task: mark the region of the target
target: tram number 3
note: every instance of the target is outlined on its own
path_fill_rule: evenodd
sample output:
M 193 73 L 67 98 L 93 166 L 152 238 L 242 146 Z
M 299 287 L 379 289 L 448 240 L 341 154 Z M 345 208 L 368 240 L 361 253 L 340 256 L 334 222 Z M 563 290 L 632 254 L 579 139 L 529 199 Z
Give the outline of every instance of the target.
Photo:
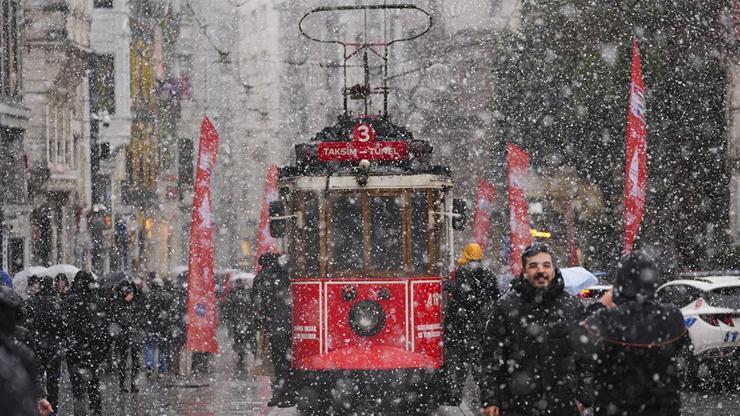
M 365 123 L 361 123 L 356 126 L 353 130 L 352 135 L 354 140 L 360 143 L 367 143 L 375 141 L 375 132 L 373 128 L 370 124 Z
M 732 343 L 736 342 L 740 340 L 740 332 L 736 331 L 729 331 L 725 333 L 724 338 L 724 342 L 732 342 Z

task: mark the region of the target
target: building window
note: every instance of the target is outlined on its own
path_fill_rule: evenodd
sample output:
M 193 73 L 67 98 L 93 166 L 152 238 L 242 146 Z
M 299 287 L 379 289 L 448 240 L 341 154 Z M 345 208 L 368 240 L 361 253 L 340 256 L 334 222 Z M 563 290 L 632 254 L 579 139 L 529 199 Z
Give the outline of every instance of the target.
M 94 0 L 94 7 L 97 8 L 113 8 L 113 0 Z
M 91 55 L 90 60 L 89 78 L 90 88 L 90 107 L 91 113 L 98 114 L 104 112 L 111 114 L 115 114 L 115 61 L 113 55 Z
M 79 138 L 74 135 L 72 131 L 72 113 L 67 107 L 65 102 L 60 100 L 56 100 L 49 105 L 47 112 L 47 160 L 52 171 L 73 170 L 77 168 L 78 164 L 77 152 L 79 152 Z
M 18 17 L 19 9 L 18 0 L 0 0 L 0 30 L 0 95 L 14 97 L 20 95 L 20 58 Z

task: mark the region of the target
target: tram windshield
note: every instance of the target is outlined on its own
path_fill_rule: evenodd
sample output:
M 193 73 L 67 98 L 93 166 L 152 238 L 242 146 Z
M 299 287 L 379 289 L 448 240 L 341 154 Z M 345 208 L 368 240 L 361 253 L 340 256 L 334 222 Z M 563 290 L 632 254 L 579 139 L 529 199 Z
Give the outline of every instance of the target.
M 441 203 L 439 190 L 417 189 L 387 191 L 367 190 L 331 191 L 325 199 L 323 193 L 306 191 L 297 193 L 295 201 L 298 209 L 303 213 L 304 223 L 302 229 L 296 229 L 293 235 L 291 247 L 293 253 L 294 267 L 298 274 L 307 277 L 345 276 L 350 277 L 389 277 L 415 275 L 424 276 L 438 273 L 439 239 L 441 230 L 436 222 L 429 224 L 429 211 L 436 211 Z

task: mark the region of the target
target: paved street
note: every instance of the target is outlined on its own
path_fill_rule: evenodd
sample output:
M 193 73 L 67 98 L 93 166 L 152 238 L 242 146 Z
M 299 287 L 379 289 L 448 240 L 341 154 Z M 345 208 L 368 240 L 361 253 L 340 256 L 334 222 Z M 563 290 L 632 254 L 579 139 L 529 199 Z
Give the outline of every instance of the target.
M 234 373 L 234 364 L 236 360 L 224 331 L 219 331 L 220 350 L 223 352 L 214 359 L 212 372 L 207 376 L 153 378 L 149 379 L 142 373 L 138 379 L 140 390 L 138 394 L 127 393 L 119 394 L 116 376 L 110 373 L 103 377 L 101 391 L 104 401 L 104 415 L 139 416 L 167 416 L 171 415 L 204 416 L 250 415 L 281 416 L 298 415 L 295 408 L 286 409 L 270 408 L 265 405 L 270 397 L 270 385 L 268 377 Z M 60 394 L 62 401 L 60 408 L 60 415 L 72 415 L 71 392 L 68 379 L 65 373 Z M 442 408 L 434 416 L 468 416 L 477 414 L 464 405 L 460 408 Z
M 126 393 L 119 394 L 116 380 L 113 375 L 105 375 L 102 387 L 102 394 L 104 398 L 104 415 L 146 416 L 165 416 L 172 415 L 201 416 L 253 415 L 276 416 L 294 416 L 298 414 L 294 408 L 286 409 L 269 408 L 266 404 L 270 397 L 269 377 L 234 374 L 235 358 L 223 331 L 219 332 L 222 353 L 215 358 L 211 374 L 203 377 L 173 377 L 148 379 L 142 373 L 138 382 L 142 390 L 137 394 Z M 740 415 L 740 392 L 701 392 L 684 394 L 684 406 L 682 414 L 686 416 L 733 416 Z M 474 405 L 465 404 L 459 408 L 446 407 L 439 410 L 434 416 L 470 416 L 479 414 L 471 409 Z M 60 407 L 60 415 L 72 415 L 71 395 L 68 379 L 64 378 L 61 394 L 63 401 Z M 466 400 L 471 404 L 474 392 L 470 388 L 466 393 Z

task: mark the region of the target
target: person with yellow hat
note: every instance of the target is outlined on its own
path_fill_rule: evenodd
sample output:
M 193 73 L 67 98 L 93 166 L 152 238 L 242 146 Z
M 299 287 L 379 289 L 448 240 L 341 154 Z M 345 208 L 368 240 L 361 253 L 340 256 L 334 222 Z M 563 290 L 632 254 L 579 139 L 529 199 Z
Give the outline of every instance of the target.
M 449 294 L 445 321 L 446 377 L 449 390 L 449 395 L 445 404 L 455 406 L 461 403 L 463 389 L 468 372 L 472 371 L 475 381 L 479 378 L 481 343 L 487 318 L 487 312 L 500 296 L 495 275 L 482 264 L 483 249 L 476 243 L 470 243 L 465 248 L 458 262 L 459 266 L 447 287 Z

